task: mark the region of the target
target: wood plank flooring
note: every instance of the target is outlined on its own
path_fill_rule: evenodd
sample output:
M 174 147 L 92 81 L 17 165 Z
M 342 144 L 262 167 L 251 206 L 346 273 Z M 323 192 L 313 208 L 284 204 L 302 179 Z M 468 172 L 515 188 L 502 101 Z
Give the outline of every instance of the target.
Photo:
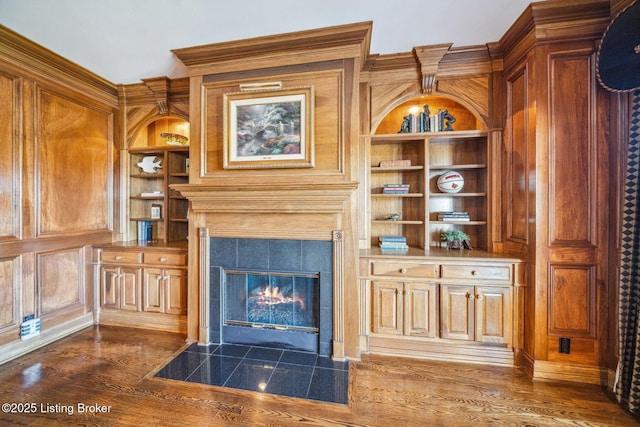
M 473 426 L 496 425 L 532 426 L 637 426 L 637 422 L 614 403 L 597 386 L 531 381 L 518 369 L 373 356 L 351 363 L 349 402 L 347 406 L 156 378 L 152 376 L 186 344 L 179 334 L 125 328 L 101 326 L 87 329 L 20 358 L 0 366 L 0 403 L 12 403 L 16 413 L 0 411 L 0 425 L 66 426 L 71 425 L 104 426 L 301 426 Z

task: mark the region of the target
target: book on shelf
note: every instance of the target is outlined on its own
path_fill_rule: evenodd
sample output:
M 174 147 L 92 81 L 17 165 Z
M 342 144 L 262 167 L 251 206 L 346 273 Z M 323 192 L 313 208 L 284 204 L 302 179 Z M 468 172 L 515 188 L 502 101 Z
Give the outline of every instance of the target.
M 380 242 L 378 246 L 382 249 L 399 250 L 408 250 L 409 246 L 405 243 L 388 243 Z
M 408 184 L 384 184 L 383 190 L 383 194 L 408 194 L 409 192 L 410 185 Z
M 437 215 L 437 219 L 440 221 L 469 221 L 470 217 L 467 212 L 455 211 L 449 211 L 447 212 L 439 212 Z
M 140 197 L 164 197 L 164 192 L 160 191 L 154 191 L 152 192 L 142 192 L 140 193 Z
M 143 220 L 137 221 L 137 241 L 153 241 L 153 229 L 151 221 Z
M 389 243 L 406 243 L 406 237 L 398 235 L 382 235 L 384 236 L 379 236 L 379 242 L 384 243 L 382 242 Z
M 405 160 L 388 160 L 380 161 L 379 163 L 379 167 L 400 167 L 411 166 L 411 161 L 412 160 L 409 159 Z

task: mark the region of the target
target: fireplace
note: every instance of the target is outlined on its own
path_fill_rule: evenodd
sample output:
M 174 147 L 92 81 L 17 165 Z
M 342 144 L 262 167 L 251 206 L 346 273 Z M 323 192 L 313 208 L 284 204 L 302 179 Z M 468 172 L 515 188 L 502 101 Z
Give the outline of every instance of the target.
M 277 273 L 224 270 L 223 324 L 280 330 L 293 330 L 311 333 L 316 333 L 319 329 L 318 301 L 319 291 L 319 275 L 314 273 Z
M 332 279 L 332 242 L 303 240 L 234 238 L 211 238 L 211 269 L 210 342 L 243 344 L 292 349 L 314 352 L 323 355 L 331 355 L 331 345 L 333 334 Z

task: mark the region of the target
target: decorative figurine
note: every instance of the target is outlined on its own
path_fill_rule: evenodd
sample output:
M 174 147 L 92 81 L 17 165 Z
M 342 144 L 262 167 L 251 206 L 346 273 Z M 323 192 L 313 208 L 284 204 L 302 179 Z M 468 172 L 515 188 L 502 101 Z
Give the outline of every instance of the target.
M 397 133 L 410 133 L 411 131 L 410 126 L 412 118 L 412 117 L 411 113 L 403 118 L 403 122 L 402 122 L 400 131 Z
M 444 131 L 452 131 L 454 130 L 452 126 L 456 121 L 455 117 L 448 112 L 448 110 L 444 110 L 442 113 L 442 117 L 444 124 Z
M 429 132 L 430 130 L 430 110 L 428 104 L 423 105 L 423 111 L 419 113 L 419 121 L 421 125 L 421 132 Z

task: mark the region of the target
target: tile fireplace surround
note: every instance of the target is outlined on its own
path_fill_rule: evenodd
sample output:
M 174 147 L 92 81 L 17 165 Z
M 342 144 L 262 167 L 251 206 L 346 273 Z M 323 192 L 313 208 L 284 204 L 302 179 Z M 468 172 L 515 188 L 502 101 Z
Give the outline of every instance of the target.
M 210 241 L 210 299 L 209 339 L 211 343 L 220 343 L 229 342 L 241 344 L 261 344 L 253 339 L 276 342 L 268 346 L 277 346 L 280 339 L 282 348 L 287 348 L 287 340 L 291 335 L 296 341 L 296 334 L 304 340 L 318 340 L 315 349 L 303 348 L 298 350 L 316 351 L 323 356 L 332 355 L 333 321 L 333 296 L 332 287 L 333 281 L 332 242 L 326 241 L 278 239 L 222 238 L 213 237 Z M 262 272 L 318 273 L 320 290 L 319 307 L 319 334 L 314 334 L 266 329 L 256 329 L 245 326 L 224 326 L 222 314 L 224 307 L 224 272 L 229 269 Z

